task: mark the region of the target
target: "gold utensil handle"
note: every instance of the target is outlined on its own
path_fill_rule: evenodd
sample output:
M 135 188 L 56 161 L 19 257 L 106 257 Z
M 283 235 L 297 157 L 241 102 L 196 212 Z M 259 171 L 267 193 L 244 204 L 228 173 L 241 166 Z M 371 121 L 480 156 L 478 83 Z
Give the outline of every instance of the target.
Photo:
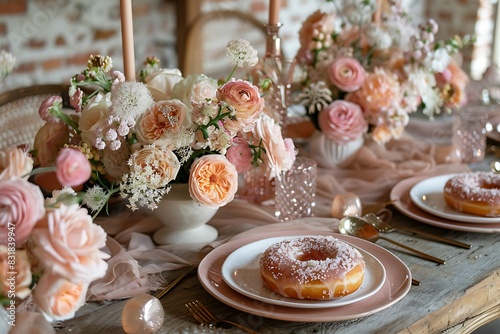
M 187 275 L 195 269 L 195 267 L 189 267 L 178 277 L 173 281 L 167 285 L 164 289 L 155 295 L 155 297 L 159 299 L 161 298 L 174 287 Z
M 417 254 L 423 258 L 430 260 L 439 264 L 445 264 L 445 261 L 441 259 L 415 249 L 395 241 L 382 236 L 380 236 L 380 239 L 382 239 L 392 243 L 400 247 L 410 251 L 416 254 Z
M 453 245 L 467 249 L 468 249 L 472 248 L 470 244 L 463 243 L 459 241 L 451 239 L 437 235 L 430 233 L 422 231 L 407 227 L 398 227 L 398 229 L 404 230 L 412 233 L 424 236 L 443 242 L 447 244 Z

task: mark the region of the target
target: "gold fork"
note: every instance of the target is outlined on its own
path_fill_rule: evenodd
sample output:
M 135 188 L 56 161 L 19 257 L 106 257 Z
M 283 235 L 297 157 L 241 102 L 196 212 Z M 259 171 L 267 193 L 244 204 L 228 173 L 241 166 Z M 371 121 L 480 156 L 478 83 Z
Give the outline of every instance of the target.
M 234 322 L 224 319 L 220 319 L 215 316 L 204 306 L 197 300 L 193 301 L 195 302 L 190 302 L 185 305 L 196 320 L 201 324 L 210 326 L 214 326 L 220 323 L 224 323 L 232 325 L 248 333 L 253 334 L 258 334 L 258 333 L 249 328 L 246 327 Z

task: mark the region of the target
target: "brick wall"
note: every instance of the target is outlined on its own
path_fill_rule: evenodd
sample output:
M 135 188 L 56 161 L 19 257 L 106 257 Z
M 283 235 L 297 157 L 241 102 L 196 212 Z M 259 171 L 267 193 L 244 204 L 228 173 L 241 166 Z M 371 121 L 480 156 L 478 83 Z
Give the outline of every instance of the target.
M 17 59 L 17 66 L 14 72 L 0 83 L 0 91 L 17 87 L 41 83 L 58 83 L 65 82 L 84 67 L 89 54 L 94 53 L 106 54 L 113 57 L 115 68 L 122 70 L 121 42 L 119 8 L 119 1 L 99 0 L 0 0 L 0 48 L 10 51 Z M 440 25 L 440 37 L 450 37 L 457 33 L 472 33 L 479 30 L 484 33 L 475 50 L 465 55 L 466 65 L 474 57 L 480 60 L 472 63 L 472 69 L 479 73 L 489 64 L 492 25 L 491 4 L 488 0 L 404 0 L 416 22 L 423 20 L 423 16 L 429 15 L 437 20 Z M 164 67 L 177 67 L 175 36 L 176 30 L 175 1 L 157 0 L 133 0 L 136 67 L 149 55 L 155 55 L 161 59 Z M 332 4 L 322 0 L 282 0 L 280 19 L 284 25 L 280 32 L 286 54 L 293 57 L 298 47 L 297 33 L 303 20 L 316 9 L 328 11 L 332 9 Z M 206 0 L 203 6 L 204 11 L 216 9 L 237 9 L 252 13 L 263 22 L 267 21 L 268 0 Z M 476 24 L 477 17 L 483 18 L 482 24 Z

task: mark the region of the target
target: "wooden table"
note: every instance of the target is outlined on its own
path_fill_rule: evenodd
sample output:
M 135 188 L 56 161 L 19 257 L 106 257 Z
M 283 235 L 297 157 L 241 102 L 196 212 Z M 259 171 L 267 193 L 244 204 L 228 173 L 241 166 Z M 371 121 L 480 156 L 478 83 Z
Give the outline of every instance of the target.
M 416 257 L 382 240 L 378 243 L 398 256 L 411 269 L 413 276 L 422 282 L 421 286 L 412 286 L 409 292 L 403 299 L 386 309 L 367 317 L 346 321 L 323 323 L 297 323 L 264 318 L 238 311 L 218 301 L 202 288 L 196 276 L 188 277 L 161 299 L 166 313 L 164 325 L 159 333 L 189 333 L 189 329 L 201 329 L 183 305 L 198 298 L 216 314 L 252 327 L 260 333 L 333 333 L 337 332 L 362 333 L 469 333 L 474 329 L 488 322 L 500 317 L 500 263 L 498 255 L 500 241 L 499 234 L 472 233 L 446 230 L 422 224 L 395 212 L 394 223 L 402 225 L 410 225 L 419 229 L 462 241 L 472 245 L 471 249 L 465 249 L 438 243 L 399 232 L 390 233 L 391 238 L 445 259 L 446 265 L 438 265 Z M 64 323 L 57 333 L 124 333 L 120 323 L 121 313 L 126 300 L 99 305 L 89 305 L 81 310 L 80 315 L 73 319 Z M 220 332 L 237 333 L 237 329 L 231 328 Z M 171 273 L 171 280 L 182 271 Z M 219 329 L 212 331 L 207 330 L 202 333 L 217 333 Z

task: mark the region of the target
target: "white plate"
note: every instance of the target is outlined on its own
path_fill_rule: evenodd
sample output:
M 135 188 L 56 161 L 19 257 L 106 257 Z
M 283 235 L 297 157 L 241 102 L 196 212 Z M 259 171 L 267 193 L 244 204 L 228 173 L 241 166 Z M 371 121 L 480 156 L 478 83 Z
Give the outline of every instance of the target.
M 395 185 L 391 191 L 390 195 L 390 199 L 396 209 L 406 216 L 423 223 L 447 229 L 466 232 L 489 233 L 496 233 L 500 232 L 500 223 L 463 223 L 438 217 L 420 209 L 412 201 L 409 194 L 412 187 L 426 177 L 417 176 L 402 180 Z
M 296 230 L 290 229 L 286 231 L 263 232 L 242 238 L 236 238 L 214 249 L 203 258 L 198 267 L 198 275 L 200 282 L 207 292 L 222 302 L 241 311 L 258 316 L 286 321 L 303 322 L 325 322 L 350 320 L 371 315 L 387 308 L 401 300 L 409 291 L 411 287 L 411 274 L 408 267 L 395 255 L 383 248 L 373 243 L 358 238 L 341 235 L 334 235 L 339 239 L 367 251 L 379 260 L 386 270 L 386 279 L 381 289 L 373 295 L 359 302 L 343 306 L 332 308 L 312 309 L 287 307 L 261 302 L 243 295 L 237 292 L 226 284 L 222 276 L 221 269 L 226 258 L 235 250 L 247 244 L 270 237 L 309 235 L 332 235 L 332 232 L 305 230 Z
M 227 257 L 222 267 L 222 276 L 225 282 L 236 291 L 248 297 L 271 304 L 299 308 L 325 308 L 342 306 L 357 302 L 378 292 L 384 283 L 386 274 L 384 267 L 374 256 L 362 249 L 357 248 L 363 256 L 366 266 L 364 279 L 360 288 L 353 293 L 343 297 L 340 297 L 329 300 L 303 300 L 284 297 L 271 291 L 265 287 L 260 274 L 259 261 L 261 255 L 270 245 L 292 237 L 276 237 L 257 241 L 244 246 L 236 250 Z
M 459 222 L 474 223 L 500 223 L 500 217 L 487 217 L 458 212 L 449 206 L 448 206 L 444 198 L 443 193 L 444 185 L 449 179 L 458 174 L 447 174 L 429 178 L 419 182 L 412 187 L 410 191 L 410 198 L 416 206 L 425 211 L 439 217 Z

